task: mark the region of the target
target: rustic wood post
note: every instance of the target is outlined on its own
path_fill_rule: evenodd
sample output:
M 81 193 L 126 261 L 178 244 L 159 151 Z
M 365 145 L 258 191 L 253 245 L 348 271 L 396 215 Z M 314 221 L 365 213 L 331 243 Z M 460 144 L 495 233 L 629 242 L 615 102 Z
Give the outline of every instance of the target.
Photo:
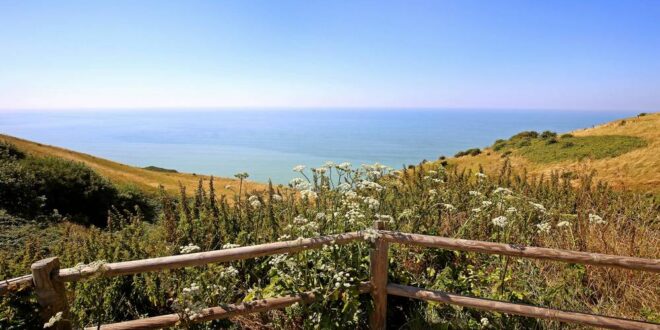
M 60 269 L 59 259 L 55 257 L 39 260 L 31 265 L 32 274 L 34 283 L 35 291 L 39 303 L 41 307 L 40 312 L 42 319 L 45 323 L 49 321 L 51 317 L 56 315 L 58 312 L 62 312 L 62 318 L 51 327 L 53 329 L 71 329 L 71 324 L 69 320 L 69 315 L 64 283 L 59 281 L 53 281 L 52 274 Z
M 370 328 L 374 330 L 381 330 L 386 328 L 387 300 L 388 265 L 388 253 L 389 243 L 379 236 L 376 240 L 374 246 L 370 254 L 370 281 L 372 288 L 373 310 L 370 319 Z M 385 223 L 382 221 L 374 221 L 374 230 L 385 230 Z

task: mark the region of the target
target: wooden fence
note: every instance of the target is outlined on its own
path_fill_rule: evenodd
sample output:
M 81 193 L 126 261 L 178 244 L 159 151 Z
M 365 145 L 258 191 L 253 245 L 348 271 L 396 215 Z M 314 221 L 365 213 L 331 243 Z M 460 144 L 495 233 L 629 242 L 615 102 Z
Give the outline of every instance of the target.
M 660 329 L 660 324 L 504 302 L 481 298 L 470 297 L 396 284 L 388 282 L 389 245 L 393 243 L 445 249 L 594 265 L 660 273 L 660 259 L 647 259 L 554 249 L 532 247 L 395 232 L 385 230 L 383 222 L 376 221 L 373 228 L 379 232 L 370 254 L 370 281 L 362 283 L 356 288 L 363 293 L 370 293 L 374 302 L 369 322 L 371 329 L 386 329 L 387 296 L 391 295 L 444 303 L 497 312 L 612 329 Z M 349 233 L 204 252 L 173 256 L 104 264 L 101 272 L 94 268 L 82 269 L 72 268 L 60 269 L 59 260 L 55 257 L 38 261 L 32 265 L 32 274 L 0 282 L 0 295 L 30 287 L 34 289 L 41 308 L 40 313 L 45 322 L 58 312 L 63 312 L 63 320 L 55 324 L 54 329 L 71 329 L 71 324 L 67 322 L 68 308 L 64 283 L 82 280 L 95 275 L 107 277 L 133 274 L 239 260 L 277 254 L 291 253 L 309 249 L 316 249 L 333 244 L 344 244 L 364 240 L 364 232 Z M 309 302 L 318 298 L 311 291 L 298 294 L 203 309 L 192 321 L 201 322 L 282 308 L 301 302 Z M 122 322 L 102 325 L 99 329 L 154 329 L 174 326 L 181 321 L 179 314 L 170 314 Z

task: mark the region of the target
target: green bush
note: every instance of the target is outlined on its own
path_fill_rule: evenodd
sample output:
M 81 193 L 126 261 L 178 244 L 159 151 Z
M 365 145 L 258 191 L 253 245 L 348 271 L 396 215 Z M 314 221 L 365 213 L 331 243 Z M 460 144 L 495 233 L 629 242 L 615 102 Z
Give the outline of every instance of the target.
M 464 151 L 459 151 L 461 152 L 456 153 L 454 157 L 461 157 L 469 155 L 472 156 L 480 155 L 481 151 L 479 148 L 472 148 Z

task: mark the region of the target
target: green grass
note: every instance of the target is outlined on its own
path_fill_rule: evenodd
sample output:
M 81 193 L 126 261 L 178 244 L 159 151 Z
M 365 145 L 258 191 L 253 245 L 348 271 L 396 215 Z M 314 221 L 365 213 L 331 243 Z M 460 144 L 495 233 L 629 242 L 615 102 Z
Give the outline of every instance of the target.
M 615 157 L 647 145 L 645 140 L 638 137 L 618 135 L 603 135 L 601 136 L 593 136 L 554 138 L 548 139 L 526 139 L 523 141 L 509 141 L 500 150 L 512 150 L 513 153 L 526 158 L 533 162 L 540 163 L 555 163 L 565 161 L 576 161 L 586 159 L 601 159 Z

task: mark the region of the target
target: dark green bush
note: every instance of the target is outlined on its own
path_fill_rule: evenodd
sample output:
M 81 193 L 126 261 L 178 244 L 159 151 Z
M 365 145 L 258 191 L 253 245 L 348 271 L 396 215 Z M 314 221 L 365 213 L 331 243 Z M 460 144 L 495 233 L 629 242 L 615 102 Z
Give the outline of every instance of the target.
M 570 138 L 574 137 L 572 134 L 568 133 L 564 134 L 563 134 L 559 137 L 564 138 Z
M 479 155 L 481 152 L 482 151 L 478 148 L 472 148 L 464 151 L 461 151 L 455 154 L 455 157 L 460 157 L 469 155 L 474 156 Z
M 525 131 L 518 133 L 510 138 L 510 140 L 525 139 L 534 138 L 538 138 L 539 134 L 538 132 L 534 131 Z
M 543 139 L 556 138 L 558 133 L 550 131 L 546 130 L 539 136 Z

